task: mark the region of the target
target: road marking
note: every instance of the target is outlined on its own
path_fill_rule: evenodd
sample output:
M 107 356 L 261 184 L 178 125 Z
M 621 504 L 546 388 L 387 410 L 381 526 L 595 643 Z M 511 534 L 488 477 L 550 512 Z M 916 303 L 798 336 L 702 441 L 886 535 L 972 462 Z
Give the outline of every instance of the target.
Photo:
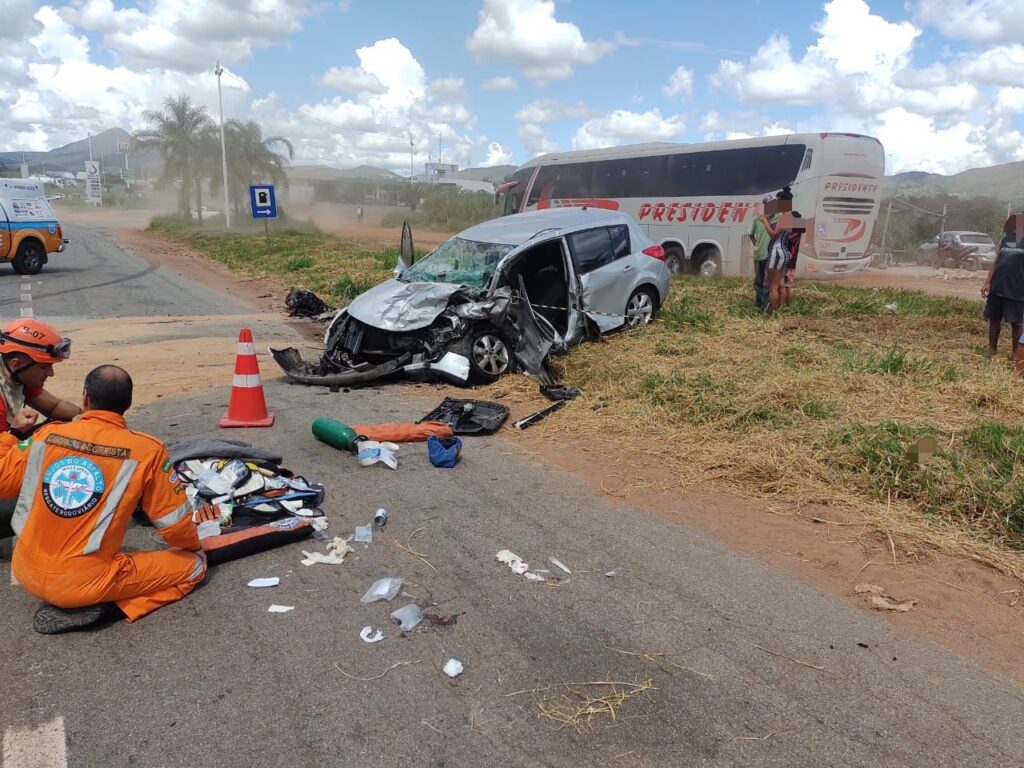
M 34 313 L 32 307 L 29 307 L 20 309 L 20 316 L 24 318 L 34 318 Z
M 24 302 L 31 302 L 31 293 L 25 293 L 21 294 L 21 301 Z
M 2 764 L 10 768 L 68 768 L 64 721 L 63 717 L 59 717 L 35 728 L 21 727 L 9 727 L 4 731 L 3 741 Z

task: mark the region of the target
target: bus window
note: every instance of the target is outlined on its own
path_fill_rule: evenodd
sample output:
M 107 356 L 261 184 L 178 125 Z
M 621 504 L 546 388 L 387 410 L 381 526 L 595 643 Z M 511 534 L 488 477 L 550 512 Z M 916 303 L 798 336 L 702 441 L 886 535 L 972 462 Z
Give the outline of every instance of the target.
M 566 199 L 587 198 L 591 196 L 590 187 L 590 163 L 576 163 L 572 164 L 545 166 L 540 169 L 530 194 L 528 205 L 532 207 L 542 200 L 553 199 Z

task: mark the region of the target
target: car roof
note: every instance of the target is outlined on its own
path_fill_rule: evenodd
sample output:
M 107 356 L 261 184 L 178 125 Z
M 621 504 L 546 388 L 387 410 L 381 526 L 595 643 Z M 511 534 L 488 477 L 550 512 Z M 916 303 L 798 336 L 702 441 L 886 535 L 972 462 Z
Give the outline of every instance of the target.
M 568 232 L 600 226 L 619 224 L 629 224 L 632 220 L 628 215 L 620 212 L 597 208 L 569 207 L 522 213 L 500 217 L 473 226 L 459 233 L 458 237 L 475 241 L 505 244 L 514 246 L 525 242 L 544 230 L 553 230 Z

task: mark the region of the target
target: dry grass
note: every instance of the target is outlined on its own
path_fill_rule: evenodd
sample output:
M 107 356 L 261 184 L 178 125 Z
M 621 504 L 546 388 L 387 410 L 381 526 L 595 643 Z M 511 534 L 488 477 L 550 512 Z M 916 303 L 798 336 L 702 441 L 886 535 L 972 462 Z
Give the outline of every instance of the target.
M 1024 451 L 1024 389 L 1010 382 L 1008 362 L 984 358 L 985 336 L 980 303 L 899 292 L 800 284 L 794 307 L 772 320 L 754 311 L 747 281 L 680 279 L 659 320 L 650 327 L 581 346 L 559 361 L 564 381 L 584 390 L 580 399 L 534 428 L 537 433 L 617 445 L 617 453 L 660 467 L 673 485 L 707 484 L 750 496 L 806 504 L 823 504 L 863 515 L 866 528 L 898 543 L 902 553 L 923 547 L 970 557 L 1024 580 L 1024 482 L 1017 477 Z M 511 379 L 494 384 L 488 393 L 508 401 L 541 405 L 531 381 Z M 922 465 L 907 450 L 927 434 L 937 439 L 937 453 Z
M 607 717 L 613 722 L 617 720 L 619 711 L 627 701 L 655 689 L 652 679 L 634 682 L 601 681 L 580 683 L 563 683 L 563 693 L 545 695 L 539 698 L 536 703 L 541 716 L 556 722 L 559 730 L 571 727 L 578 732 L 591 728 L 596 719 Z

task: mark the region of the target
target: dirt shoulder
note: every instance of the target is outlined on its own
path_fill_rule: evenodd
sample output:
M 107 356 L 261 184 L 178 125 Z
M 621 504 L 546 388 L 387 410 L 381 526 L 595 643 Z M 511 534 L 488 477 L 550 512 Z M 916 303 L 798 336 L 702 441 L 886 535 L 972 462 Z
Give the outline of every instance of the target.
M 942 269 L 914 265 L 910 266 L 891 267 L 886 269 L 870 268 L 862 272 L 843 279 L 840 284 L 845 286 L 875 288 L 892 287 L 910 291 L 918 291 L 936 296 L 953 297 L 968 299 L 980 299 L 980 291 L 986 276 L 985 271 L 973 271 Z
M 506 437 L 527 455 L 585 478 L 596 490 L 667 521 L 686 526 L 781 569 L 816 588 L 871 612 L 870 596 L 857 595 L 853 587 L 864 582 L 877 585 L 897 599 L 918 601 L 908 613 L 884 613 L 884 617 L 896 628 L 927 639 L 1023 687 L 1024 671 L 1020 664 L 1024 646 L 1020 630 L 1024 602 L 1019 583 L 991 569 L 966 560 L 902 550 L 887 541 L 867 535 L 858 521 L 829 508 L 795 508 L 782 501 L 767 503 L 685 484 L 681 479 L 665 477 L 663 468 L 626 455 L 613 443 L 602 445 L 581 443 L 535 431 L 520 433 L 506 428 Z M 272 277 L 245 280 L 178 243 L 126 226 L 116 231 L 121 244 L 149 260 L 237 296 L 248 299 L 266 313 L 283 314 L 283 286 Z M 445 396 L 446 388 L 402 385 L 396 393 L 423 404 L 425 413 Z M 541 401 L 509 397 L 514 419 L 540 407 Z M 319 338 L 319 327 L 307 321 L 292 323 L 308 338 Z M 467 397 L 465 390 L 451 390 L 449 395 Z

